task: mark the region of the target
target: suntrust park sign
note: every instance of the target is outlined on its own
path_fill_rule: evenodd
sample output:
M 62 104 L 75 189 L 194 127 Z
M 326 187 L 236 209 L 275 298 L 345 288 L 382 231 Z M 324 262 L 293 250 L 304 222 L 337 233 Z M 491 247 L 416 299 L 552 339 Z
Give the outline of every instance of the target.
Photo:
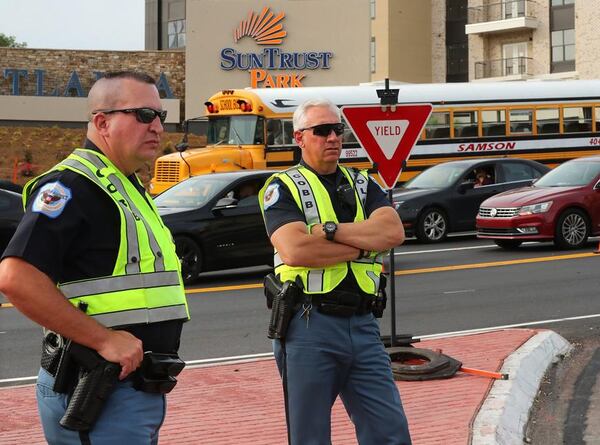
M 223 48 L 220 53 L 221 60 L 220 65 L 221 69 L 228 71 L 236 69 L 249 72 L 251 88 L 262 87 L 302 87 L 302 81 L 307 75 L 303 73 L 294 72 L 282 74 L 272 74 L 268 71 L 295 71 L 325 69 L 329 69 L 333 53 L 312 51 L 300 52 L 286 52 L 275 46 L 270 46 L 257 53 L 240 53 L 233 48 Z M 275 16 L 266 6 L 259 15 L 250 10 L 247 18 L 241 22 L 234 31 L 234 43 L 245 37 L 252 37 L 258 45 L 280 45 L 287 34 L 281 22 L 285 17 L 285 13 L 282 12 Z

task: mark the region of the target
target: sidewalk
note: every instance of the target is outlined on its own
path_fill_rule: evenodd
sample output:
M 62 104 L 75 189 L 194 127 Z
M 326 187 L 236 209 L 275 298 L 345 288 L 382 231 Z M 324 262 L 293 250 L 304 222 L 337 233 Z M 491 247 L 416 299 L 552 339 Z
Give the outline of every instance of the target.
M 511 329 L 484 333 L 427 340 L 416 344 L 420 348 L 439 350 L 463 362 L 463 366 L 485 370 L 509 372 L 508 381 L 495 380 L 459 372 L 450 379 L 419 382 L 398 382 L 414 445 L 443 444 L 479 444 L 514 443 L 515 437 L 522 437 L 522 429 L 540 380 L 549 364 L 557 355 L 566 353 L 570 347 L 566 341 L 553 332 L 524 329 Z M 282 445 L 287 443 L 280 379 L 273 358 L 257 361 L 186 368 L 180 376 L 178 386 L 168 397 L 168 414 L 161 433 L 160 444 Z M 17 387 L 0 388 L 0 444 L 45 444 L 37 416 L 33 384 Z M 339 399 L 334 406 L 332 438 L 335 445 L 357 444 L 352 426 Z

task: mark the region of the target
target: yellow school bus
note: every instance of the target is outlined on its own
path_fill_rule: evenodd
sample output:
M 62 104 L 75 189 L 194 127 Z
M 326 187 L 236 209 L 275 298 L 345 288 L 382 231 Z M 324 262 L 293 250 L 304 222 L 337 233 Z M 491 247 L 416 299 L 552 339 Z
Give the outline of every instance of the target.
M 431 165 L 455 159 L 489 157 L 520 157 L 536 160 L 552 167 L 566 160 L 598 152 L 600 145 L 600 80 L 531 81 L 434 84 L 400 84 L 398 104 L 432 103 L 434 109 L 399 179 L 404 182 Z M 326 98 L 338 105 L 375 105 L 379 103 L 376 86 L 337 86 L 331 87 L 279 88 L 223 90 L 209 98 L 205 105 L 208 122 L 207 146 L 162 156 L 156 160 L 150 193 L 157 194 L 187 177 L 215 172 L 248 169 L 282 169 L 298 163 L 301 154 L 293 139 L 292 113 L 299 104 L 312 98 Z M 340 162 L 363 169 L 371 166 L 365 152 L 348 127 L 343 136 L 343 146 Z

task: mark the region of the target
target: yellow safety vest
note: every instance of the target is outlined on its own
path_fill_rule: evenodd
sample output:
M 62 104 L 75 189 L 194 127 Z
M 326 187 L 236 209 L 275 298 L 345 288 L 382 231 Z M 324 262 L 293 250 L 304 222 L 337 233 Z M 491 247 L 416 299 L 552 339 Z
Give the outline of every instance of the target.
M 382 259 L 380 255 L 370 258 L 365 258 L 339 263 L 322 268 L 294 267 L 284 264 L 275 250 L 274 262 L 276 274 L 280 277 L 281 281 L 294 280 L 299 276 L 302 281 L 305 293 L 312 294 L 326 293 L 335 289 L 351 270 L 361 290 L 366 293 L 373 295 L 377 293 L 382 266 Z M 323 223 L 329 221 L 339 222 L 328 193 L 316 174 L 300 164 L 283 172 L 275 174 L 267 180 L 259 195 L 259 200 L 264 217 L 264 194 L 269 184 L 276 178 L 285 184 L 290 191 L 297 205 L 304 213 L 307 225 Z M 368 174 L 365 170 L 359 171 L 354 177 L 346 167 L 339 167 L 355 191 L 356 207 L 355 222 L 365 220 L 364 204 L 367 196 Z
M 82 175 L 97 185 L 114 201 L 120 216 L 120 241 L 117 258 L 111 275 L 58 284 L 58 288 L 74 306 L 87 305 L 86 313 L 108 327 L 174 320 L 189 320 L 189 313 L 180 271 L 180 264 L 170 232 L 163 223 L 151 198 L 147 193 L 145 200 L 127 177 L 115 167 L 107 157 L 93 150 L 76 149 L 70 156 L 47 172 L 27 183 L 22 197 L 25 204 L 35 184 L 46 174 L 67 169 Z

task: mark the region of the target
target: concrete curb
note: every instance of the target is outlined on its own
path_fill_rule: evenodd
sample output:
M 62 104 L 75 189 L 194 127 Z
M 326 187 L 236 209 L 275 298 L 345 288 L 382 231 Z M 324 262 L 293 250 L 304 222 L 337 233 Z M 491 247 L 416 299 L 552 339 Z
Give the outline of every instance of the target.
M 523 444 L 524 432 L 531 408 L 542 378 L 549 366 L 571 351 L 572 347 L 568 341 L 558 334 L 552 331 L 540 331 L 507 358 L 500 372 L 509 373 L 509 380 L 499 380 L 494 383 L 485 401 L 482 405 L 474 421 L 472 431 L 472 445 L 510 445 Z

